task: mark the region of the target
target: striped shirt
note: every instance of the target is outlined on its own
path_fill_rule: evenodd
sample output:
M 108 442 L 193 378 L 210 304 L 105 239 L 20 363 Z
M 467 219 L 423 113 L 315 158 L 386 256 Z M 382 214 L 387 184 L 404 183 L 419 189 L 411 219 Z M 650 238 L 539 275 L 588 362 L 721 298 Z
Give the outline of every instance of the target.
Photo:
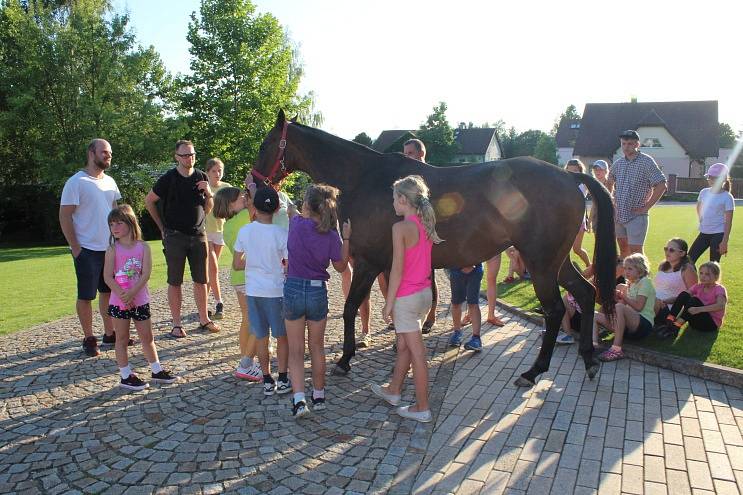
M 652 188 L 658 184 L 666 181 L 666 177 L 660 169 L 654 159 L 650 156 L 639 151 L 633 160 L 629 160 L 623 156 L 617 159 L 612 165 L 609 172 L 609 179 L 615 182 L 614 192 L 616 211 L 616 221 L 620 223 L 627 223 L 639 215 L 632 212 L 632 209 L 643 207 L 649 196 Z

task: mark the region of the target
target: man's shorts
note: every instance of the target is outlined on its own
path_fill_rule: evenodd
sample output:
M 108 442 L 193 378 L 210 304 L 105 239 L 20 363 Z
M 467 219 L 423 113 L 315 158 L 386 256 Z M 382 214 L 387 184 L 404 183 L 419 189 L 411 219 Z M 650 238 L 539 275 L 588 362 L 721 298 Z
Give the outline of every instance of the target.
M 165 229 L 163 241 L 164 251 L 167 267 L 167 284 L 174 286 L 182 285 L 185 266 L 185 260 L 188 259 L 192 281 L 196 283 L 207 284 L 207 257 L 208 249 L 206 237 L 202 235 L 189 235 L 170 229 Z
M 639 215 L 636 217 L 625 223 L 615 222 L 615 232 L 617 238 L 627 238 L 629 245 L 643 245 L 645 241 L 648 229 L 649 217 L 646 213 L 645 215 Z
M 311 280 L 292 277 L 288 277 L 284 285 L 284 308 L 283 313 L 285 319 L 291 321 L 299 319 L 303 317 L 309 321 L 317 322 L 326 319 L 328 314 L 328 304 L 327 287 L 326 282 L 319 280 Z
M 103 273 L 105 258 L 105 251 L 93 251 L 82 247 L 80 254 L 75 258 L 73 258 L 77 282 L 78 300 L 95 300 L 97 292 L 104 293 L 112 292 L 103 279 Z
M 393 320 L 396 333 L 409 333 L 421 331 L 423 321 L 427 315 L 432 305 L 432 289 L 428 287 L 413 294 L 396 298 L 393 307 Z
M 456 306 L 465 302 L 468 304 L 479 304 L 481 283 L 483 276 L 483 269 L 482 264 L 478 264 L 471 272 L 465 273 L 458 269 L 447 270 L 449 276 L 451 289 L 451 303 Z
M 269 333 L 269 327 L 274 338 L 277 338 L 286 336 L 286 330 L 283 315 L 283 298 L 279 297 L 265 297 L 247 296 L 248 315 L 250 327 L 250 332 L 258 339 L 267 338 Z

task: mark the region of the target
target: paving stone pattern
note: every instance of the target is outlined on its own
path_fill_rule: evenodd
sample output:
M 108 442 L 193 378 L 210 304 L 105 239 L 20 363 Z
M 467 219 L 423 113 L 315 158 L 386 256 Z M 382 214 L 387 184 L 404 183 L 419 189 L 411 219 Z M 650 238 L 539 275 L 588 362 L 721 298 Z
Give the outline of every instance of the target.
M 120 391 L 112 348 L 96 358 L 83 358 L 76 318 L 71 317 L 0 338 L 0 493 L 309 493 L 672 493 L 738 493 L 743 480 L 743 396 L 741 390 L 631 361 L 605 364 L 595 382 L 587 381 L 574 345 L 557 348 L 551 368 L 533 390 L 514 388 L 513 379 L 531 364 L 539 348 L 539 333 L 533 324 L 506 314 L 507 327 L 483 326 L 483 351 L 478 354 L 448 347 L 448 284 L 441 273 L 440 321 L 426 340 L 430 362 L 431 400 L 435 421 L 425 425 L 401 419 L 369 391 L 369 382 L 385 382 L 394 361 L 392 332 L 375 330 L 370 348 L 358 352 L 348 377 L 328 377 L 328 408 L 296 422 L 291 416 L 288 396 L 264 397 L 260 385 L 239 381 L 231 375 L 238 358 L 238 308 L 230 287 L 225 290 L 227 312 L 219 334 L 197 333 L 195 313 L 190 296 L 184 297 L 190 338 L 178 341 L 165 337 L 169 326 L 165 291 L 155 291 L 152 305 L 157 343 L 162 362 L 181 376 L 179 383 L 134 393 Z M 342 342 L 342 297 L 338 277 L 331 283 L 331 311 L 325 343 L 329 369 L 340 355 Z M 373 329 L 381 329 L 381 295 L 373 289 Z M 137 346 L 130 364 L 144 377 L 150 374 Z M 412 383 L 404 392 L 403 401 L 413 401 Z

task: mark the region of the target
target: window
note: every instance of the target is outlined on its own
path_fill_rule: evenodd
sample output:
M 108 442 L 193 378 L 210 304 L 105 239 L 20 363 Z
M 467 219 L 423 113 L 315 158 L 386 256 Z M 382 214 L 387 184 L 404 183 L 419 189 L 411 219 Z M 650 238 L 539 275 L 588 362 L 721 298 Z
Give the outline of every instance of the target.
M 646 138 L 642 141 L 641 146 L 641 147 L 650 148 L 661 148 L 663 147 L 659 139 L 657 138 L 652 137 L 650 138 Z
M 571 129 L 580 129 L 580 123 L 576 123 L 578 122 L 574 123 L 571 123 L 570 126 Z

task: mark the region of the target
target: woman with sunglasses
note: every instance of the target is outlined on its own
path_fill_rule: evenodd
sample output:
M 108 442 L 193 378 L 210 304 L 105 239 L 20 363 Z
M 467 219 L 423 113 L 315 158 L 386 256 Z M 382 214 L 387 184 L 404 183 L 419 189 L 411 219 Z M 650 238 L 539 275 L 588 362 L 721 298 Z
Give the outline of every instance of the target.
M 678 238 L 673 238 L 668 241 L 664 247 L 665 260 L 660 265 L 654 279 L 656 294 L 655 310 L 656 314 L 655 320 L 656 326 L 664 326 L 671 307 L 680 293 L 688 290 L 698 282 L 697 272 L 688 254 L 688 246 L 685 240 Z

